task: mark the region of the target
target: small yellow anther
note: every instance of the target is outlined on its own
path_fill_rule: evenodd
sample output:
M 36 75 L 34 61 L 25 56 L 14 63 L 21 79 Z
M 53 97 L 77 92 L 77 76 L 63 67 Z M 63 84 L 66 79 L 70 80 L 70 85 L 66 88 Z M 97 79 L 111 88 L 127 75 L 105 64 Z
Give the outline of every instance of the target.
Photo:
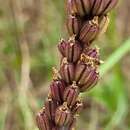
M 60 76 L 58 70 L 54 67 L 52 67 L 52 72 L 53 76 L 52 74 L 53 80 L 57 80 Z

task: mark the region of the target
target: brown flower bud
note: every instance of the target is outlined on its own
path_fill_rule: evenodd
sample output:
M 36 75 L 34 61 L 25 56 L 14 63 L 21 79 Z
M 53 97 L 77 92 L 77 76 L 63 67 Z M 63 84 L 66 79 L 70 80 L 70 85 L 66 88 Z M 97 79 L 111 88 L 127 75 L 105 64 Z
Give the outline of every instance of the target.
M 71 36 L 74 35 L 78 35 L 81 28 L 81 25 L 82 23 L 80 18 L 72 15 L 69 15 L 67 21 L 67 29 L 69 33 Z
M 76 70 L 75 75 L 75 80 L 79 87 L 79 90 L 82 92 L 92 87 L 95 82 L 97 82 L 99 75 L 96 71 L 96 68 L 95 68 L 90 64 L 78 63 L 80 64 L 77 64 L 76 68 L 75 72 Z
M 50 98 L 49 97 L 45 103 L 45 113 L 51 121 L 53 121 L 55 116 L 55 112 L 58 105 L 57 102 L 54 101 Z
M 75 14 L 80 16 L 84 16 L 89 14 L 91 9 L 90 2 L 89 0 L 69 0 L 68 5 L 68 9 L 69 11 L 68 12 L 72 14 Z
M 81 100 L 77 100 L 75 104 L 73 105 L 72 109 L 72 113 L 75 114 L 79 114 L 83 108 L 83 104 Z
M 74 64 L 70 63 L 66 63 L 62 65 L 60 69 L 60 74 L 63 80 L 67 83 L 72 83 L 74 78 Z
M 87 79 L 85 84 L 80 86 L 80 91 L 83 92 L 87 90 L 87 91 L 94 87 L 98 82 L 99 80 L 99 73 L 93 70 L 93 73 L 91 75 L 88 79 L 88 81 Z
M 80 56 L 82 49 L 79 42 L 72 38 L 71 39 L 70 38 L 68 42 L 63 42 L 65 43 L 61 42 L 62 43 L 58 45 L 60 46 L 58 46 L 60 51 L 62 55 L 62 56 L 66 57 L 68 62 L 73 62 L 73 63 L 77 62 L 77 61 L 80 57 Z M 64 51 L 63 49 L 64 47 Z
M 96 16 L 93 20 L 89 21 L 86 22 L 81 29 L 79 36 L 80 41 L 85 44 L 89 44 L 88 45 L 97 37 L 99 30 L 98 20 Z
M 40 111 L 36 116 L 36 121 L 38 126 L 40 130 L 50 130 L 51 129 L 50 126 L 51 128 L 49 121 L 49 120 L 45 113 L 45 112 L 44 108 L 42 111 L 41 109 L 41 113 Z
M 65 89 L 64 94 L 64 101 L 68 103 L 67 104 L 69 107 L 70 108 L 74 105 L 78 97 L 79 93 L 78 85 L 77 87 L 75 83 L 73 83 L 73 84 Z
M 72 115 L 69 109 L 70 108 L 68 108 L 66 103 L 64 103 L 64 104 L 56 109 L 55 118 L 55 123 L 59 126 L 64 126 L 68 124 L 71 120 L 72 119 Z
M 56 80 L 52 82 L 50 86 L 50 92 L 51 90 L 50 95 L 52 99 L 61 103 L 63 100 L 63 94 L 66 87 L 66 86 L 63 80 Z

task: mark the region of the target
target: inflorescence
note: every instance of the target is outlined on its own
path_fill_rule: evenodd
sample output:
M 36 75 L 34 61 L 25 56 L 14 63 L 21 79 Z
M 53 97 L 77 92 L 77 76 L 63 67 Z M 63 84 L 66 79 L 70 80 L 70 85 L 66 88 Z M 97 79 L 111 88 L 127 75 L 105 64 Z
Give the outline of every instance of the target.
M 99 80 L 99 72 L 98 70 L 99 66 L 102 62 L 100 59 L 99 48 L 95 47 L 94 49 L 91 45 L 96 38 L 101 34 L 104 33 L 107 28 L 108 22 L 109 24 L 108 12 L 116 6 L 118 0 L 68 0 L 67 9 L 68 13 L 67 24 L 67 28 L 70 38 L 66 40 L 61 39 L 58 48 L 61 55 L 60 70 L 53 69 L 54 74 L 52 83 L 50 85 L 49 93 L 48 97 L 45 102 L 45 104 L 41 111 L 37 114 L 36 118 L 37 124 L 40 130 L 72 130 L 75 128 L 76 116 L 81 111 L 83 107 L 83 103 L 78 94 L 88 91 L 96 85 Z

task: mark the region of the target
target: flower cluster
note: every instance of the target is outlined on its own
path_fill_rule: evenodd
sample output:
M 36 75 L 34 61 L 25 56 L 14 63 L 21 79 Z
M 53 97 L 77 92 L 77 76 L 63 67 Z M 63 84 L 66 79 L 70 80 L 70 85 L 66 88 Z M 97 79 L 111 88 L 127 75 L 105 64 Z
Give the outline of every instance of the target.
M 54 69 L 54 75 L 52 83 L 50 85 L 50 91 L 47 100 L 45 101 L 45 105 L 42 110 L 38 113 L 36 118 L 37 124 L 40 130 L 71 130 L 75 127 L 76 115 L 82 110 L 83 104 L 79 96 L 80 93 L 84 92 L 89 90 L 96 85 L 99 79 L 99 74 L 98 69 L 101 62 L 99 53 L 99 49 L 97 47 L 93 48 L 90 46 L 93 42 L 98 36 L 98 35 L 102 33 L 106 30 L 108 22 L 108 18 L 107 14 L 116 4 L 118 0 L 68 0 L 67 11 L 68 9 L 67 28 L 68 32 L 70 36 L 68 40 L 61 40 L 58 46 L 59 51 L 61 55 L 61 61 L 59 70 Z

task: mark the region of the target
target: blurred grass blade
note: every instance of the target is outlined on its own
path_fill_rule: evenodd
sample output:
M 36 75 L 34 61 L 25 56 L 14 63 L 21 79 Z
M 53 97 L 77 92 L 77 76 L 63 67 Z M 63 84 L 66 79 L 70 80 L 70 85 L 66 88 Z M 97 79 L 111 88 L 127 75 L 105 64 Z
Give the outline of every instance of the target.
M 100 68 L 100 75 L 102 76 L 109 70 L 117 63 L 118 63 L 119 60 L 129 51 L 130 51 L 130 39 L 125 42 L 121 44 L 123 45 L 119 47 L 120 48 L 116 50 L 108 59 Z
M 123 124 L 124 120 L 125 120 L 128 113 L 128 102 L 127 97 L 125 91 L 124 82 L 123 84 L 123 79 L 120 73 L 116 73 L 118 74 L 114 74 L 113 81 L 111 82 L 111 86 L 112 85 L 114 89 L 113 94 L 114 95 L 113 98 L 115 97 L 117 99 L 117 103 L 116 107 L 117 107 L 115 112 L 114 112 L 112 117 L 110 121 L 107 125 L 105 129 L 106 130 L 114 130 L 116 126 L 119 126 Z
M 6 117 L 8 112 L 9 106 L 7 103 L 4 107 L 3 105 L 3 109 L 1 106 L 0 115 L 0 130 L 4 130 L 5 126 Z
M 121 96 L 117 98 L 120 98 L 118 100 L 118 104 L 117 109 L 113 116 L 111 120 L 107 125 L 105 129 L 106 130 L 114 130 L 114 127 L 119 126 L 120 122 L 122 125 L 122 120 L 123 122 L 127 114 L 128 113 L 127 108 L 128 107 L 126 103 L 126 100 L 123 95 L 119 95 Z

